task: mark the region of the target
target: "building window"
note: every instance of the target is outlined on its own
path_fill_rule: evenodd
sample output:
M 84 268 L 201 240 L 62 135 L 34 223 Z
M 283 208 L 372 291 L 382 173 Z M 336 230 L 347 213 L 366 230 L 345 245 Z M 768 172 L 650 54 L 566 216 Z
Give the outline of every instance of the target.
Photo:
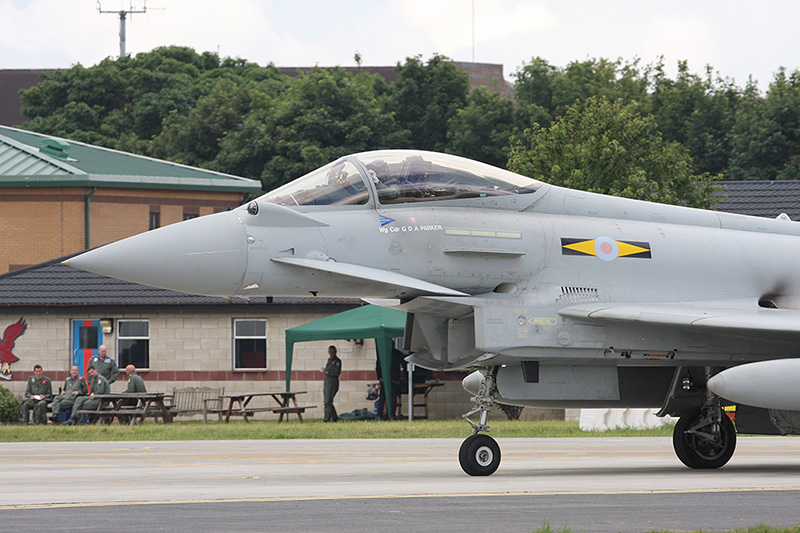
M 198 214 L 196 213 L 184 213 L 183 215 L 183 219 L 184 221 L 196 218 L 198 217 Z
M 137 369 L 144 368 L 149 368 L 149 322 L 145 320 L 118 320 L 118 326 L 117 344 L 118 362 L 121 369 L 129 364 L 133 364 Z
M 266 369 L 266 335 L 267 321 L 263 319 L 238 319 L 234 321 L 234 369 Z
M 150 212 L 149 217 L 149 230 L 153 230 L 159 228 L 160 226 L 160 213 L 158 212 Z

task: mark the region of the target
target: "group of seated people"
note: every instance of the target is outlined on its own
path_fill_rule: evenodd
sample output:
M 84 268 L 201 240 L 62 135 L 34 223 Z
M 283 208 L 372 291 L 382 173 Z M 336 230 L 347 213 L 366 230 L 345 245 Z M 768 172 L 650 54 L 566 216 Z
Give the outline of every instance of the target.
M 48 418 L 55 424 L 62 424 L 62 413 L 71 412 L 70 416 L 64 424 L 69 425 L 78 424 L 82 418 L 79 412 L 83 410 L 93 410 L 98 408 L 101 400 L 94 395 L 110 394 L 110 384 L 117 380 L 119 370 L 116 361 L 107 356 L 105 347 L 101 346 L 98 350 L 99 354 L 91 359 L 87 370 L 88 378 L 79 375 L 79 367 L 73 365 L 58 395 L 53 394 L 51 379 L 43 375 L 43 367 L 37 363 L 33 369 L 34 374 L 28 380 L 21 411 L 24 425 L 30 424 L 30 413 L 33 412 L 33 424 L 47 424 L 47 408 L 50 404 L 52 415 Z M 143 394 L 146 390 L 143 379 L 137 374 L 134 365 L 128 364 L 125 369 L 128 379 L 126 392 Z

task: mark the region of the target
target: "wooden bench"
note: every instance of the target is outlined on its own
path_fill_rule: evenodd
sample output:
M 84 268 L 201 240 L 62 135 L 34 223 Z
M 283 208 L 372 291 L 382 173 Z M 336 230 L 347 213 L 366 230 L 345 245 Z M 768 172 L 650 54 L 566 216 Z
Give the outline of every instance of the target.
M 120 409 L 115 411 L 107 410 L 80 410 L 76 412 L 79 415 L 86 415 L 90 423 L 99 421 L 97 419 L 109 419 L 113 422 L 113 418 L 117 418 L 120 424 L 133 422 L 125 420 L 121 417 L 130 417 L 134 420 L 138 417 L 142 417 L 144 413 L 144 410 L 139 408 L 132 408 L 130 409 Z M 162 415 L 157 412 L 149 412 L 146 416 L 151 416 L 156 418 Z
M 84 415 L 91 421 L 106 419 L 113 422 L 113 418 L 117 418 L 120 423 L 129 423 L 133 425 L 138 422 L 143 423 L 146 417 L 153 417 L 156 421 L 160 416 L 165 423 L 171 423 L 172 417 L 164 402 L 165 395 L 161 393 L 112 393 L 94 395 L 94 399 L 100 401 L 95 409 L 83 409 L 76 411 L 76 415 Z
M 288 418 L 289 413 L 296 413 L 302 423 L 302 414 L 306 408 L 311 408 L 316 406 L 297 406 L 296 395 L 306 393 L 302 391 L 289 392 L 285 391 L 267 391 L 265 392 L 250 392 L 222 395 L 223 404 L 218 407 L 207 405 L 204 412 L 204 422 L 207 423 L 208 414 L 217 414 L 220 422 L 229 423 L 231 416 L 241 416 L 246 423 L 255 413 L 270 411 L 280 415 L 280 422 L 285 414 Z M 250 402 L 255 398 L 270 396 L 279 406 L 265 407 L 267 406 L 251 407 Z M 290 401 L 295 405 L 288 405 Z M 224 405 L 227 398 L 227 406 Z
M 273 409 L 269 407 L 262 407 L 254 408 L 248 407 L 246 408 L 235 408 L 231 410 L 230 416 L 241 416 L 245 422 L 249 422 L 248 418 L 253 416 L 256 413 L 270 411 Z M 221 424 L 223 415 L 228 416 L 228 408 L 209 408 L 204 411 L 204 423 L 208 423 L 207 418 L 209 413 L 218 415 L 218 420 Z
M 174 389 L 172 394 L 165 397 L 169 401 L 167 408 L 172 416 L 192 416 L 202 414 L 206 417 L 209 409 L 222 408 L 222 397 L 225 388 L 193 387 L 188 388 Z
M 290 406 L 274 408 L 271 408 L 271 411 L 276 414 L 279 414 L 279 422 L 282 422 L 285 414 L 288 422 L 289 418 L 289 414 L 293 413 L 297 415 L 300 422 L 303 422 L 302 414 L 308 409 L 316 408 L 316 405 L 308 405 L 304 406 Z

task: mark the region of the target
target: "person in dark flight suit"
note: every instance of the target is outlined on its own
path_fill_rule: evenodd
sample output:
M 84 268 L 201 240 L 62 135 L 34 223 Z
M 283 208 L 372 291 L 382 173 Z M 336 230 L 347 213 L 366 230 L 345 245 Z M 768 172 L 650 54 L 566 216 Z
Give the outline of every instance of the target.
M 330 346 L 328 349 L 329 358 L 324 368 L 324 382 L 323 389 L 324 411 L 323 422 L 334 422 L 338 421 L 338 416 L 335 408 L 333 404 L 334 398 L 339 389 L 339 378 L 341 371 L 341 361 L 337 356 L 337 351 L 335 346 Z

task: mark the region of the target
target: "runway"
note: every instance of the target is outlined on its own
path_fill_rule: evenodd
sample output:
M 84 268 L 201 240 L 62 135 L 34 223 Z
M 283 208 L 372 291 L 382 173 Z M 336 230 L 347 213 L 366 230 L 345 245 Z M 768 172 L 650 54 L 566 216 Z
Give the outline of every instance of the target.
M 445 531 L 533 531 L 547 521 L 554 528 L 568 527 L 575 531 L 644 531 L 667 528 L 678 530 L 719 530 L 763 524 L 783 527 L 800 524 L 795 503 L 800 496 L 800 439 L 789 437 L 741 437 L 731 463 L 716 471 L 693 471 L 683 466 L 673 454 L 670 438 L 498 439 L 504 457 L 496 474 L 482 479 L 464 475 L 456 459 L 461 439 L 192 441 L 184 442 L 0 443 L 0 524 L 3 530 L 44 529 L 64 532 L 79 523 L 86 531 L 108 531 L 110 519 L 117 531 L 378 531 Z

